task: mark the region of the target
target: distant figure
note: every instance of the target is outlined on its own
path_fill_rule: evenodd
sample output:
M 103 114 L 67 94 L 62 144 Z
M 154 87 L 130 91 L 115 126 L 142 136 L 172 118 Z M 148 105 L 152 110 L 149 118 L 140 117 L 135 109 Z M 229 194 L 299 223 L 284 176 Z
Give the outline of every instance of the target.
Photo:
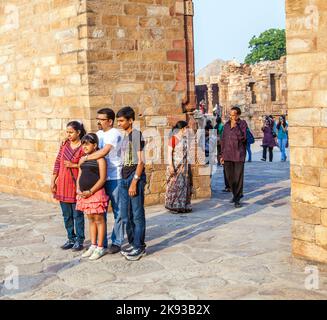
M 255 143 L 255 139 L 252 133 L 248 127 L 247 130 L 247 142 L 246 147 L 248 155 L 248 162 L 252 162 L 252 157 L 251 144 L 254 144 Z
M 199 108 L 201 113 L 204 114 L 205 114 L 205 102 L 206 101 L 202 100 L 201 101 L 199 104 Z
M 223 126 L 222 120 L 220 116 L 217 116 L 216 120 L 216 124 L 214 128 L 217 132 L 217 159 L 218 165 L 220 165 L 221 149 L 221 140 L 223 132 L 224 124 Z
M 263 152 L 262 161 L 266 161 L 267 159 L 267 151 L 269 148 L 269 161 L 272 162 L 273 160 L 273 150 L 276 145 L 276 140 L 275 142 L 276 134 L 274 130 L 274 122 L 271 116 L 266 116 L 264 122 L 264 126 L 263 124 L 262 130 L 264 134 L 262 145 L 263 147 Z
M 286 148 L 288 144 L 288 121 L 287 123 L 286 118 L 284 115 L 279 118 L 279 121 L 276 127 L 278 140 L 278 144 L 281 152 L 281 161 L 284 162 L 287 160 L 286 149 Z
M 246 154 L 246 137 L 247 125 L 246 121 L 240 119 L 241 111 L 240 107 L 233 107 L 230 112 L 230 120 L 225 124 L 222 139 L 222 155 L 221 162 L 225 167 L 227 179 L 233 193 L 233 197 L 232 201 L 235 205 L 235 208 L 241 208 L 240 200 L 243 196 L 244 167 L 244 165 Z

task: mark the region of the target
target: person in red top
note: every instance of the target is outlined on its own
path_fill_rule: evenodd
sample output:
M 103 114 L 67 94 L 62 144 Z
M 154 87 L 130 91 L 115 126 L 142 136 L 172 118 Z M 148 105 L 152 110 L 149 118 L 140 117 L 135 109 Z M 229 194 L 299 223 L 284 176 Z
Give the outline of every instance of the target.
M 76 182 L 78 174 L 79 160 L 84 154 L 81 144 L 81 139 L 86 133 L 83 124 L 77 121 L 72 121 L 67 124 L 66 135 L 66 140 L 61 144 L 60 149 L 55 161 L 51 185 L 51 191 L 53 194 L 55 199 L 59 200 L 64 220 L 64 224 L 67 232 L 68 240 L 61 248 L 64 250 L 73 249 L 73 251 L 81 251 L 83 248 L 83 244 L 85 239 L 84 230 L 84 216 L 83 212 L 76 210 Z

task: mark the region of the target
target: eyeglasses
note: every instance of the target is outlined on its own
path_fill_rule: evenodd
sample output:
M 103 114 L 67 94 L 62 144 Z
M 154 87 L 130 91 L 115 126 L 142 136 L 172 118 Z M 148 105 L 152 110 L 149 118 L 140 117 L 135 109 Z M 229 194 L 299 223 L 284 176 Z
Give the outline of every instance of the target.
M 97 121 L 108 121 L 110 119 L 106 119 L 96 118 Z

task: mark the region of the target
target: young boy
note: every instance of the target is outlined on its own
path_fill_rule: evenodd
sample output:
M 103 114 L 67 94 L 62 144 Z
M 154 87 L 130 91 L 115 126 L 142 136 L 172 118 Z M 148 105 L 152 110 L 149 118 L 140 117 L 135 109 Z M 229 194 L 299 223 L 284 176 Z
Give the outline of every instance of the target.
M 145 171 L 144 150 L 145 143 L 141 132 L 133 128 L 133 123 L 135 119 L 135 111 L 130 107 L 124 107 L 116 114 L 118 126 L 125 131 L 125 135 L 123 139 L 121 148 L 123 165 L 122 172 L 122 178 L 119 189 L 120 197 L 119 201 L 123 226 L 127 228 L 126 229 L 128 240 L 131 247 L 129 250 L 121 251 L 121 253 L 127 260 L 134 261 L 141 259 L 145 252 L 145 230 L 146 226 L 144 204 L 144 188 L 146 181 Z

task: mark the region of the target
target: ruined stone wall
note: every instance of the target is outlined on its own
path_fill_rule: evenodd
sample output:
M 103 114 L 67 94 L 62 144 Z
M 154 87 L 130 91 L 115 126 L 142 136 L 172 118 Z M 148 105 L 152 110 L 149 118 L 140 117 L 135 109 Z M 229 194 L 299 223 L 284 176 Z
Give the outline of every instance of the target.
M 184 6 L 184 1 L 168 0 L 164 1 L 146 0 L 135 1 L 121 0 L 88 1 L 88 15 L 92 23 L 82 34 L 88 39 L 88 50 L 87 55 L 90 93 L 90 106 L 93 120 L 98 108 L 105 104 L 113 107 L 116 112 L 124 105 L 130 105 L 136 110 L 137 118 L 140 127 L 151 142 L 154 135 L 162 136 L 162 142 L 159 144 L 161 155 L 147 153 L 147 160 L 153 158 L 153 164 L 149 163 L 147 167 L 146 203 L 151 204 L 163 202 L 166 188 L 165 177 L 166 166 L 163 162 L 166 146 L 164 142 L 164 130 L 170 128 L 177 120 L 186 119 L 181 103 L 187 98 L 187 71 Z M 210 180 L 204 179 L 209 184 Z
M 294 255 L 327 263 L 327 98 L 327 11 L 327 0 L 287 0 L 286 10 L 287 14 L 288 86 L 290 132 L 291 160 L 292 192 L 293 242 L 293 251 Z
M 0 191 L 24 195 L 40 199 L 50 199 L 49 186 L 54 157 L 58 149 L 60 138 L 66 123 L 70 119 L 89 119 L 89 111 L 86 62 L 79 56 L 87 47 L 87 42 L 79 38 L 79 26 L 86 25 L 87 21 L 83 1 L 75 0 L 55 0 L 51 1 L 37 0 L 18 0 L 16 1 L 0 1 Z
M 230 108 L 234 105 L 239 105 L 243 113 L 243 117 L 247 122 L 256 137 L 262 137 L 262 117 L 265 115 L 273 115 L 277 116 L 283 114 L 287 114 L 287 88 L 286 65 L 286 57 L 282 57 L 279 61 L 272 61 L 262 62 L 252 66 L 243 64 L 227 63 L 219 77 L 220 99 L 220 105 L 223 106 L 223 117 L 228 118 Z M 275 76 L 276 90 L 276 100 L 272 101 L 270 74 Z M 253 93 L 255 96 L 255 102 L 253 99 Z
M 65 125 L 69 120 L 78 119 L 84 122 L 88 130 L 96 131 L 95 115 L 98 109 L 105 106 L 111 107 L 116 111 L 125 105 L 131 105 L 138 114 L 137 120 L 141 129 L 147 132 L 150 144 L 158 131 L 162 138 L 165 130 L 178 120 L 187 118 L 184 111 L 191 111 L 194 104 L 194 76 L 192 16 L 184 16 L 186 3 L 182 0 L 96 0 L 19 0 L 8 5 L 6 1 L 0 2 L 0 115 L 1 137 L 0 191 L 15 193 L 39 199 L 50 199 L 49 186 L 52 168 Z M 161 151 L 159 163 L 147 165 L 148 178 L 146 204 L 154 204 L 164 200 L 165 187 L 164 140 L 160 141 Z M 210 196 L 210 176 L 198 177 L 198 168 L 194 167 L 196 197 Z

